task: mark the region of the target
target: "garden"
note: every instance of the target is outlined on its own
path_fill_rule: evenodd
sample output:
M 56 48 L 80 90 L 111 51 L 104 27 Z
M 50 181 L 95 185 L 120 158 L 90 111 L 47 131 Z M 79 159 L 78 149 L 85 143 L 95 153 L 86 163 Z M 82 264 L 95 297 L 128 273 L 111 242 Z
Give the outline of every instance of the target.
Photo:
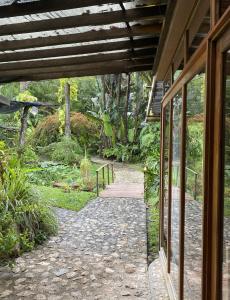
M 150 245 L 151 251 L 156 251 L 158 240 L 158 208 L 160 129 L 159 124 L 148 124 L 144 123 L 146 108 L 151 77 L 148 72 L 128 74 L 78 78 L 6 84 L 0 86 L 0 94 L 11 100 L 14 105 L 20 103 L 20 108 L 6 113 L 3 106 L 0 106 L 0 153 L 1 157 L 0 176 L 0 262 L 4 264 L 25 252 L 33 249 L 57 233 L 58 225 L 55 215 L 55 207 L 77 211 L 81 210 L 91 199 L 96 198 L 96 170 L 101 166 L 94 162 L 94 157 L 98 156 L 111 160 L 127 163 L 146 165 L 146 198 L 151 212 Z M 99 187 L 103 188 L 101 173 L 99 179 Z

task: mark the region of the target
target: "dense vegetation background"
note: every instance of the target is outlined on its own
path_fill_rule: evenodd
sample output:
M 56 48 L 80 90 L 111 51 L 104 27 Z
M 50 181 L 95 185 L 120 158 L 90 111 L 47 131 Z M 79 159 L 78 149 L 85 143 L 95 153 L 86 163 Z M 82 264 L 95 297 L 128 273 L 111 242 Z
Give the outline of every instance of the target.
M 48 106 L 38 108 L 30 107 L 26 116 L 23 109 L 14 113 L 8 114 L 0 114 L 1 165 L 0 172 L 1 176 L 0 211 L 0 258 L 4 260 L 19 255 L 23 252 L 33 249 L 37 244 L 41 243 L 51 234 L 55 234 L 57 227 L 56 221 L 52 211 L 52 207 L 60 207 L 75 210 L 80 210 L 91 199 L 96 196 L 96 170 L 99 166 L 90 160 L 91 156 L 99 155 L 106 158 L 124 162 L 147 163 L 146 174 L 146 196 L 153 199 L 154 208 L 157 212 L 157 190 L 159 182 L 159 124 L 149 125 L 144 123 L 147 102 L 151 77 L 148 73 L 132 73 L 134 74 L 109 75 L 98 77 L 90 77 L 31 82 L 13 83 L 0 86 L 0 93 L 12 100 L 24 102 L 40 102 Z M 153 247 L 156 242 L 157 228 L 153 234 Z M 102 184 L 102 177 L 98 180 Z

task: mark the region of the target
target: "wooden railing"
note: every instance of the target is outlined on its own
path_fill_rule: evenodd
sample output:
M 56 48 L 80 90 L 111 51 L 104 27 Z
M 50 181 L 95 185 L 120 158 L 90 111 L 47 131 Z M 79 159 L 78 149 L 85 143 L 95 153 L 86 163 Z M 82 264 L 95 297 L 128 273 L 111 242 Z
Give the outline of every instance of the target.
M 114 182 L 114 167 L 113 163 L 107 163 L 100 167 L 96 170 L 96 182 L 97 196 L 99 196 L 100 186 L 100 179 L 99 181 L 100 170 L 102 173 L 102 186 L 104 190 L 106 186 L 106 181 L 109 186 L 109 184 Z M 107 170 L 107 174 L 105 174 L 105 169 Z M 104 175 L 107 175 L 107 181 L 106 178 L 105 178 L 106 176 Z M 110 178 L 110 174 L 111 172 L 111 176 Z

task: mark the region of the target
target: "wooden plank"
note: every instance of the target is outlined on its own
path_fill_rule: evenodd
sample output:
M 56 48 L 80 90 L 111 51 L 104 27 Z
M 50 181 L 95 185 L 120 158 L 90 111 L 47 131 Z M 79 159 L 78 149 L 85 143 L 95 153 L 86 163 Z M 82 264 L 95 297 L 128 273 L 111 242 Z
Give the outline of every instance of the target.
M 0 54 L 0 62 L 6 62 L 15 61 L 44 58 L 55 57 L 59 57 L 73 55 L 78 55 L 92 53 L 121 50 L 130 49 L 131 45 L 130 41 L 119 41 L 121 42 L 104 43 L 89 45 L 77 46 L 71 47 L 50 49 L 40 50 L 32 50 L 23 52 L 5 53 Z M 155 43 L 155 40 L 151 38 L 143 39 L 134 40 L 132 44 L 132 48 L 138 48 L 153 47 Z
M 12 17 L 19 16 L 49 12 L 78 8 L 87 7 L 98 5 L 109 4 L 116 4 L 119 2 L 116 0 L 77 0 L 79 1 L 73 0 L 48 0 L 50 1 L 44 0 L 32 2 L 26 3 L 19 3 L 15 2 L 14 4 L 6 6 L 1 6 L 0 13 L 0 18 Z M 159 0 L 153 0 L 149 2 L 154 5 L 155 4 L 165 4 L 167 1 Z M 130 0 L 123 0 L 123 2 L 127 2 Z
M 112 28 L 108 30 L 93 30 L 82 33 L 60 35 L 43 37 L 31 38 L 21 40 L 10 40 L 0 41 L 0 50 L 2 51 L 22 49 L 49 46 L 50 46 L 79 43 L 94 41 L 98 41 L 103 40 L 120 38 L 150 35 L 158 35 L 161 31 L 161 24 L 155 24 L 151 25 L 139 25 L 131 26 L 131 31 L 126 28 Z M 159 38 L 155 36 L 156 44 Z
M 38 32 L 46 31 L 57 30 L 76 27 L 87 26 L 109 25 L 110 24 L 124 22 L 129 22 L 138 20 L 156 20 L 158 21 L 163 19 L 166 8 L 165 4 L 160 6 L 152 6 L 140 8 L 131 9 L 127 10 L 125 14 L 121 11 L 117 11 L 101 13 L 79 15 L 67 17 L 52 18 L 45 20 L 34 21 L 22 23 L 9 24 L 5 25 L 1 25 L 0 30 L 0 35 L 7 35 Z
M 35 81 L 46 80 L 64 78 L 79 77 L 88 76 L 92 76 L 110 74 L 116 74 L 132 72 L 147 71 L 152 69 L 152 63 L 151 65 L 131 66 L 125 68 L 124 66 L 121 68 L 107 68 L 93 69 L 89 69 L 82 71 L 67 72 L 49 73 L 42 74 L 32 75 L 28 73 L 27 75 L 23 76 L 13 76 L 8 78 L 4 78 L 4 76 L 1 77 L 0 82 L 1 83 L 17 82 L 24 81 Z
M 58 66 L 53 65 L 52 67 L 34 68 L 29 69 L 8 70 L 10 71 L 6 70 L 0 72 L 0 77 L 4 77 L 19 76 L 25 75 L 29 73 L 29 75 L 33 75 L 47 73 L 69 72 L 74 71 L 80 71 L 98 69 L 102 68 L 103 69 L 107 68 L 113 70 L 114 67 L 114 69 L 121 68 L 127 68 L 144 64 L 145 65 L 149 65 L 153 64 L 153 58 L 140 58 L 142 59 L 126 60 L 119 60 L 93 63 L 77 64 Z
M 13 63 L 4 63 L 0 64 L 0 71 L 18 70 L 27 69 L 28 71 L 32 68 L 39 68 L 57 66 L 64 66 L 78 64 L 93 63 L 98 62 L 118 60 L 128 59 L 132 59 L 146 57 L 150 57 L 154 58 L 154 54 L 156 53 L 156 48 L 147 48 L 143 49 L 137 50 L 133 52 L 129 51 L 124 51 L 116 53 L 106 54 L 96 54 L 87 56 L 83 56 L 57 59 L 39 60 L 29 61 L 25 61 Z

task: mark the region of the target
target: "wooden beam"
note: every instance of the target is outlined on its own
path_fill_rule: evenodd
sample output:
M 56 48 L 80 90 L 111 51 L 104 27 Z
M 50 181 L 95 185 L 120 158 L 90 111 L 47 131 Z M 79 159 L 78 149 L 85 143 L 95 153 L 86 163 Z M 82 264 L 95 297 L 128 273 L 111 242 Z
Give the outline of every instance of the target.
M 5 6 L 1 6 L 0 13 L 0 18 L 4 18 L 11 17 L 35 14 L 50 12 L 77 8 L 88 7 L 97 5 L 99 6 L 105 4 L 116 4 L 119 2 L 116 0 L 97 0 L 95 4 L 95 0 L 64 0 L 66 1 L 60 0 L 42 0 L 38 1 L 25 3 L 19 3 L 15 2 L 14 4 Z M 153 0 L 149 3 L 153 5 L 166 4 L 166 0 Z M 127 2 L 130 0 L 123 0 L 123 2 Z
M 180 41 L 182 40 L 184 31 L 185 31 L 188 21 L 194 10 L 197 4 L 197 0 L 186 1 L 182 0 L 177 0 L 176 5 L 174 9 L 173 14 L 168 31 L 168 33 L 164 43 L 164 47 L 161 52 L 161 56 L 157 68 L 157 80 L 163 80 L 173 60 L 176 51 Z
M 12 70 L 6 71 L 1 71 L 0 74 L 0 78 L 3 77 L 7 78 L 5 77 L 21 76 L 29 74 L 29 76 L 34 75 L 46 73 L 72 72 L 90 70 L 99 69 L 97 70 L 104 69 L 111 69 L 111 70 L 119 68 L 119 69 L 126 68 L 128 69 L 129 67 L 145 65 L 152 65 L 153 63 L 153 57 L 151 58 L 142 58 L 131 60 L 118 60 L 103 62 L 91 63 L 81 64 L 77 64 L 58 66 L 53 65 L 52 67 L 35 68 L 27 69 Z
M 45 20 L 34 21 L 22 23 L 18 23 L 3 25 L 1 25 L 0 30 L 0 35 L 7 35 L 38 32 L 46 31 L 57 30 L 76 27 L 87 26 L 109 25 L 114 23 L 127 22 L 139 20 L 156 20 L 158 21 L 163 19 L 166 8 L 165 4 L 160 6 L 152 6 L 127 10 L 125 15 L 122 11 L 117 11 L 101 13 L 79 15 L 67 17 L 52 18 Z
M 87 42 L 105 40 L 110 39 L 123 38 L 133 36 L 133 37 L 138 36 L 155 35 L 159 35 L 161 31 L 161 24 L 155 24 L 151 25 L 136 25 L 131 27 L 131 31 L 126 28 L 112 28 L 108 30 L 93 30 L 82 33 L 70 34 L 42 37 L 14 40 L 10 40 L 0 41 L 0 50 L 2 51 L 24 49 L 29 48 L 53 46 L 58 45 L 70 44 Z M 159 38 L 155 37 L 156 43 Z
M 153 57 L 156 52 L 156 48 L 149 48 L 137 50 L 133 52 L 129 51 L 124 51 L 115 53 L 105 54 L 96 54 L 87 56 L 83 56 L 57 59 L 39 60 L 29 61 L 25 61 L 13 63 L 4 63 L 0 64 L 0 71 L 4 71 L 17 70 L 27 69 L 28 71 L 32 68 L 38 68 L 58 66 L 64 66 L 78 64 L 92 63 L 108 61 L 128 59 L 132 59 L 146 57 Z
M 16 2 L 11 5 L 3 6 L 1 6 L 0 13 L 0 18 L 12 17 L 19 16 L 34 14 L 64 10 L 70 9 L 79 8 L 90 6 L 107 4 L 111 3 L 112 4 L 116 4 L 118 0 L 97 0 L 96 4 L 95 5 L 95 0 L 64 0 L 66 1 L 60 0 L 42 0 L 38 1 L 25 3 L 18 3 Z M 127 2 L 127 0 L 122 1 Z
M 131 47 L 130 41 L 119 41 L 121 42 L 103 43 L 88 45 L 78 46 L 62 48 L 58 48 L 41 50 L 33 50 L 22 52 L 4 53 L 0 54 L 0 62 L 6 62 L 15 61 L 44 58 L 68 56 L 71 55 L 78 55 L 92 53 L 121 50 L 130 49 Z M 155 46 L 157 47 L 155 40 L 151 38 L 142 39 L 134 40 L 132 47 L 137 48 L 153 47 Z
M 0 83 L 18 82 L 23 81 L 34 81 L 47 80 L 63 78 L 79 77 L 88 76 L 92 76 L 110 74 L 116 74 L 132 72 L 147 71 L 152 69 L 152 63 L 151 65 L 147 64 L 149 65 L 133 66 L 118 68 L 120 67 L 116 68 L 111 69 L 111 68 L 89 69 L 81 71 L 68 72 L 48 73 L 43 74 L 31 75 L 28 72 L 27 75 L 21 76 L 13 76 L 8 78 L 4 78 L 4 76 L 0 77 Z

